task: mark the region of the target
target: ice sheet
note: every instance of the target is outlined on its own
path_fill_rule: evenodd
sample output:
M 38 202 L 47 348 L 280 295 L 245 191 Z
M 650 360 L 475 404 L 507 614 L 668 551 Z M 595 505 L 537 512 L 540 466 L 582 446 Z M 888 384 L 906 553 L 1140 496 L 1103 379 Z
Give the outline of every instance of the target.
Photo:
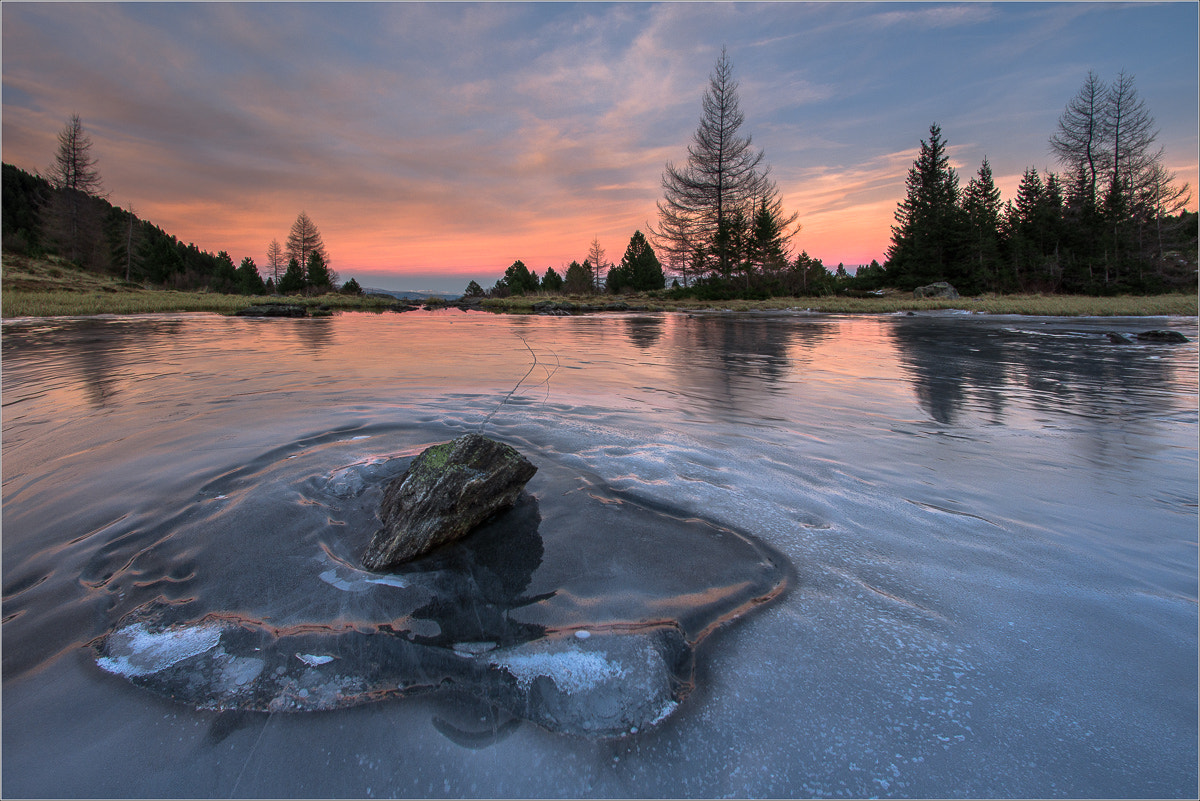
M 255 324 L 201 314 L 4 327 L 4 795 L 199 796 L 1192 797 L 1196 790 L 1197 329 L 1195 320 L 988 318 L 981 315 L 894 317 L 625 315 L 551 319 L 420 312 Z M 425 446 L 473 429 L 492 412 L 486 433 L 512 443 L 540 464 L 519 554 L 481 546 L 383 584 L 355 572 L 354 557 L 371 532 L 375 486 Z M 170 612 L 162 624 L 195 627 L 217 612 L 225 632 L 217 645 L 138 678 L 100 670 L 88 645 L 156 599 Z M 282 665 L 288 709 L 323 708 L 321 713 L 201 709 L 148 692 L 134 681 L 173 674 L 191 660 L 217 697 L 248 698 Z M 748 535 L 792 566 L 791 591 L 730 623 L 725 601 L 756 594 L 735 577 L 747 562 L 714 556 L 722 541 Z M 525 686 L 490 659 L 586 663 L 598 653 L 627 674 L 574 694 L 561 691 L 550 666 Z M 605 690 L 628 682 L 645 644 L 663 656 L 675 694 L 644 685 L 639 725 L 617 715 Z M 414 685 L 377 702 L 339 707 L 376 656 L 381 676 L 406 676 Z M 1192 343 L 1112 345 L 1105 333 L 1181 329 Z M 559 369 L 539 372 L 501 408 L 495 406 L 530 367 L 517 332 Z M 448 602 L 472 585 L 478 602 L 462 615 Z M 594 738 L 584 727 L 599 720 L 620 736 Z M 313 667 L 295 655 L 339 657 Z M 375 638 L 386 624 L 404 637 Z

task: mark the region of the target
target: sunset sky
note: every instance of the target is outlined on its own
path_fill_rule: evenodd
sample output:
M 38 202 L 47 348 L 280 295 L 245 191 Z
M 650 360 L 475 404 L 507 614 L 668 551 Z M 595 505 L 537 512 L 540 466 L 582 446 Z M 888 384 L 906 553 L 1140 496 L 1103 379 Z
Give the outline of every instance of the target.
M 197 247 L 265 264 L 267 244 L 285 238 L 298 213 L 305 210 L 321 231 L 335 269 L 369 287 L 461 291 L 472 278 L 489 287 L 516 258 L 539 272 L 583 259 L 594 236 L 617 262 L 634 231 L 654 224 L 665 162 L 684 163 L 712 66 L 725 45 L 739 83 L 745 131 L 764 150 L 788 210 L 798 212 L 802 229 L 793 243 L 830 267 L 882 261 L 908 170 L 931 123 L 939 123 L 964 186 L 987 155 L 1005 200 L 1011 199 L 1024 168 L 1058 169 L 1046 144 L 1062 111 L 1091 69 L 1107 82 L 1125 69 L 1157 122 L 1167 166 L 1197 187 L 1197 3 L 665 3 L 21 3 L 2 5 L 3 160 L 32 172 L 48 168 L 58 133 L 73 112 L 83 118 L 110 200 Z

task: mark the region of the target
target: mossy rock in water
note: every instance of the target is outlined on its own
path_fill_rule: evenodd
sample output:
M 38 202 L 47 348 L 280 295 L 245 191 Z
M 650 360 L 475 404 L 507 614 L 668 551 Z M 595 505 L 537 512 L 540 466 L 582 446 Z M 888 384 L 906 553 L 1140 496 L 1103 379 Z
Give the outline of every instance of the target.
M 379 510 L 385 528 L 377 532 L 362 557 L 362 565 L 369 570 L 385 570 L 422 555 L 440 546 L 464 536 L 495 513 L 513 505 L 525 485 L 538 469 L 510 446 L 473 433 L 427 449 L 415 459 L 407 472 L 392 482 L 385 491 Z

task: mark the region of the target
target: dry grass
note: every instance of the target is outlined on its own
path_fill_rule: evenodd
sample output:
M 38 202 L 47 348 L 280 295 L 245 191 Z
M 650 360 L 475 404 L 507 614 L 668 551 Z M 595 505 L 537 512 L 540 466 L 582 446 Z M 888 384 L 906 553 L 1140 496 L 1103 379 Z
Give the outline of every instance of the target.
M 140 288 L 112 277 L 80 270 L 60 258 L 34 259 L 4 252 L 2 259 L 2 285 L 4 292 L 33 292 L 46 291 L 73 292 L 100 291 L 113 293 L 134 291 Z
M 329 312 L 343 310 L 382 312 L 392 307 L 394 303 L 378 299 L 336 295 L 305 297 L 284 297 L 244 296 L 202 292 L 180 292 L 168 290 L 139 290 L 121 293 L 101 291 L 14 291 L 4 289 L 2 301 L 3 318 L 69 316 L 108 314 L 122 315 L 179 312 L 210 312 L 230 315 L 255 304 L 280 303 L 307 305 L 315 316 L 326 306 Z
M 2 298 L 0 310 L 4 318 L 68 316 L 107 314 L 121 315 L 178 312 L 209 312 L 231 314 L 255 304 L 277 302 L 304 304 L 314 308 L 324 306 L 334 309 L 382 311 L 394 304 L 388 300 L 334 294 L 300 298 L 274 298 L 232 295 L 216 293 L 148 289 L 112 277 L 80 270 L 56 258 L 37 260 L 5 253 L 3 257 Z
M 118 294 L 104 291 L 12 291 L 4 288 L 2 302 L 3 318 L 69 316 L 111 314 L 121 315 L 172 312 L 214 312 L 231 314 L 252 304 L 252 299 L 214 293 L 197 293 L 143 290 Z

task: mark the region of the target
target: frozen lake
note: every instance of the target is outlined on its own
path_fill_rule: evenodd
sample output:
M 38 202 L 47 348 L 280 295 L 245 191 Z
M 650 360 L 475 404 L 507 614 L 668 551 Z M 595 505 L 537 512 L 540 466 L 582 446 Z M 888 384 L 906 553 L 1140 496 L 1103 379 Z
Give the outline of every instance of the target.
M 445 311 L 290 320 L 193 315 L 5 321 L 3 332 L 3 796 L 678 797 L 1196 797 L 1197 775 L 1197 319 L 1078 319 L 948 314 L 842 317 L 798 313 L 523 317 Z M 425 447 L 481 427 L 486 435 L 513 445 L 539 467 L 522 502 L 478 537 L 406 573 L 382 578 L 356 570 L 356 558 L 372 534 L 381 487 Z M 1181 330 L 1189 344 L 1114 344 L 1106 334 Z M 603 719 L 610 690 L 645 699 L 637 719 Z M 130 625 L 148 608 L 167 615 L 173 640 Z M 128 652 L 96 650 L 115 628 Z

